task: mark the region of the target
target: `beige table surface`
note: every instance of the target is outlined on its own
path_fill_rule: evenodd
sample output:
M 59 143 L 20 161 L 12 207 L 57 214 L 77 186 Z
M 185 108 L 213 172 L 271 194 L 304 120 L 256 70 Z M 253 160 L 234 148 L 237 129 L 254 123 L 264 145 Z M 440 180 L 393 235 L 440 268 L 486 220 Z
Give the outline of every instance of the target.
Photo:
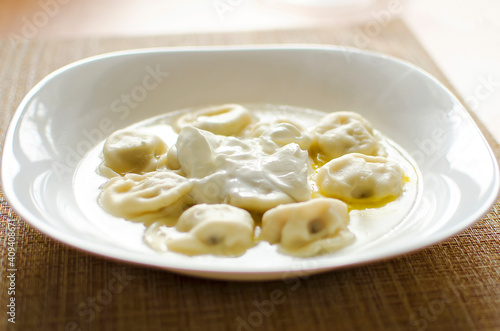
M 3 281 L 0 302 L 6 312 L 9 298 L 8 285 L 7 221 L 12 218 L 18 226 L 16 233 L 16 270 L 15 274 L 16 324 L 9 323 L 5 314 L 0 320 L 0 329 L 37 330 L 302 330 L 500 330 L 500 227 L 498 203 L 472 227 L 443 242 L 406 256 L 353 268 L 285 281 L 242 283 L 197 279 L 162 271 L 119 263 L 84 253 L 48 238 L 19 218 L 2 197 L 0 201 L 1 222 L 0 237 L 3 244 L 0 273 Z M 3 140 L 9 120 L 24 95 L 44 76 L 63 65 L 88 56 L 116 50 L 157 46 L 292 43 L 338 44 L 351 46 L 358 27 L 310 30 L 289 30 L 265 32 L 227 33 L 103 39 L 96 38 L 41 41 L 13 44 L 6 40 L 0 41 L 0 133 Z M 375 36 L 366 48 L 391 54 L 409 61 L 430 72 L 446 85 L 446 79 L 403 23 L 396 19 Z M 264 314 L 257 309 L 277 290 L 285 294 L 283 302 Z M 478 122 L 498 158 L 500 148 Z

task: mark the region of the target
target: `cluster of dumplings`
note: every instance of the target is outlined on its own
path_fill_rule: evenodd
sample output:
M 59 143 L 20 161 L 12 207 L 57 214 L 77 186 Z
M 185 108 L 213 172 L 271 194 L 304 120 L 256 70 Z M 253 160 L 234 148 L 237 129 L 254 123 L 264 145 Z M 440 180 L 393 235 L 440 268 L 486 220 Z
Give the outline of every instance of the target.
M 388 158 L 380 137 L 365 118 L 354 112 L 336 112 L 326 115 L 311 129 L 287 119 L 259 121 L 244 107 L 235 103 L 195 110 L 182 114 L 171 125 L 178 134 L 177 143 L 169 147 L 160 137 L 143 130 L 124 129 L 113 133 L 104 144 L 99 173 L 109 179 L 101 188 L 98 202 L 104 210 L 115 216 L 142 223 L 157 230 L 159 224 L 175 229 L 176 235 L 162 237 L 160 244 L 151 242 L 151 246 L 191 256 L 206 254 L 229 256 L 239 256 L 263 240 L 278 247 L 278 251 L 288 255 L 304 257 L 336 251 L 352 243 L 356 239 L 348 229 L 350 205 L 361 204 L 367 205 L 396 198 L 402 194 L 404 174 L 399 164 Z

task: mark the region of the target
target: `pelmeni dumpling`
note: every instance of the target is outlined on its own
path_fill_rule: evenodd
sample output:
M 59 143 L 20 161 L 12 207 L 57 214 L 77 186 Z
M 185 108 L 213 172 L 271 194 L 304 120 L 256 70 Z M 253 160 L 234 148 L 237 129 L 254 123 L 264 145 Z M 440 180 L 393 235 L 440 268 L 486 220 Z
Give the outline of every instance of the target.
M 304 150 L 308 150 L 311 145 L 312 140 L 310 136 L 304 129 L 300 129 L 296 126 L 290 123 L 276 123 L 278 124 L 272 125 L 262 132 L 259 138 L 261 146 L 266 153 L 273 153 L 279 148 L 291 143 L 295 143 L 299 145 L 300 148 Z
M 386 155 L 376 136 L 371 125 L 365 118 L 358 114 L 353 112 L 341 111 L 343 112 L 335 112 L 325 116 L 314 129 L 313 133 L 314 137 L 313 142 L 313 146 L 325 157 L 327 161 L 349 153 L 359 153 L 369 155 Z
M 352 153 L 332 160 L 327 163 L 318 170 L 315 180 L 319 188 L 320 193 L 325 196 L 339 199 L 350 202 L 376 202 L 388 198 L 401 196 L 403 188 L 403 170 L 399 164 L 386 158 L 378 156 L 369 156 L 357 153 Z
M 190 206 L 191 202 L 188 198 L 188 193 L 191 191 L 193 184 L 183 177 L 174 173 L 166 171 L 150 172 L 144 175 L 134 174 L 127 174 L 122 177 L 117 177 L 110 179 L 107 183 L 103 185 L 98 201 L 102 208 L 112 215 L 131 220 L 143 222 L 147 225 L 155 221 L 161 221 L 172 227 L 181 213 Z
M 239 134 L 252 120 L 250 114 L 246 108 L 237 104 L 226 104 L 222 105 L 200 109 L 183 115 L 175 122 L 173 126 L 176 131 L 180 132 L 183 127 L 188 126 L 192 126 L 204 130 L 209 131 L 215 134 L 220 135 L 230 136 Z
M 349 219 L 348 209 L 346 204 L 340 200 L 327 198 L 319 198 L 304 202 L 282 205 L 269 210 L 263 214 L 261 238 L 273 244 L 279 244 L 279 250 L 286 254 L 305 257 L 317 255 L 323 253 L 335 251 L 349 244 L 354 240 L 354 236 L 347 230 Z
M 295 127 L 302 132 L 307 132 L 307 129 L 297 122 L 292 120 L 288 117 L 279 117 L 277 118 L 265 118 L 260 120 L 262 121 L 255 122 L 245 128 L 244 133 L 243 131 L 243 136 L 249 138 L 258 138 L 267 130 L 272 127 L 277 125 L 286 123 L 291 125 Z
M 250 213 L 245 210 L 225 204 L 198 204 L 185 211 L 180 217 L 176 227 L 179 232 L 187 232 L 186 235 L 173 239 L 169 239 L 166 244 L 169 250 L 188 255 L 198 255 L 207 254 L 233 256 L 238 256 L 243 254 L 246 250 L 254 245 L 254 222 Z
M 140 174 L 153 171 L 166 164 L 167 160 L 167 152 L 168 148 L 166 144 L 162 139 L 155 135 L 133 130 L 119 130 L 112 134 L 106 141 L 103 148 L 103 152 L 104 160 L 100 167 L 101 173 L 107 177 L 113 177 L 118 174 L 133 173 Z

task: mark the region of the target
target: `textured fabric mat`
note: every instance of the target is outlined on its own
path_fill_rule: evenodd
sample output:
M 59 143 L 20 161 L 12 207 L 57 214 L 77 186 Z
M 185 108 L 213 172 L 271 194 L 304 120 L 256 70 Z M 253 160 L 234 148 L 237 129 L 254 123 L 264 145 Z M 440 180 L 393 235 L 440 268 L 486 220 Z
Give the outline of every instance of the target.
M 0 238 L 2 245 L 0 277 L 2 281 L 0 329 L 39 330 L 327 330 L 500 330 L 500 228 L 498 203 L 472 227 L 443 242 L 406 256 L 358 267 L 283 281 L 244 283 L 197 279 L 159 270 L 127 265 L 84 253 L 57 242 L 40 233 L 17 216 L 0 195 Z M 78 59 L 114 50 L 159 46 L 293 43 L 340 44 L 385 52 L 412 62 L 430 72 L 451 89 L 445 78 L 403 23 L 398 20 L 381 28 L 379 34 L 360 46 L 359 35 L 365 27 L 359 26 L 333 29 L 163 36 L 131 39 L 88 39 L 27 42 L 16 45 L 7 40 L 0 41 L 0 133 L 2 142 L 11 117 L 22 98 L 37 82 L 50 72 Z M 9 282 L 8 221 L 17 226 L 15 230 L 15 282 Z M 7 322 L 10 298 L 9 289 L 13 283 L 15 287 L 15 324 Z M 478 122 L 498 158 L 500 147 Z M 275 304 L 269 303 L 281 293 Z

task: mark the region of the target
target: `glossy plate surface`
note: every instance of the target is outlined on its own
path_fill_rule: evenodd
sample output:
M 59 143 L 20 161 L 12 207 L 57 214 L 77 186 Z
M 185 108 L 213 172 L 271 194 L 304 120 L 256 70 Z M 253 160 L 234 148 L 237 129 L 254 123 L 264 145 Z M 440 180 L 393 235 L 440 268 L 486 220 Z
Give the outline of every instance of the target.
M 234 280 L 266 280 L 292 276 L 296 273 L 315 273 L 387 258 L 407 253 L 446 239 L 471 225 L 485 213 L 495 201 L 499 187 L 498 167 L 495 158 L 481 133 L 458 100 L 433 77 L 412 65 L 388 56 L 353 49 L 306 45 L 241 47 L 144 49 L 112 53 L 79 61 L 50 74 L 29 92 L 15 114 L 6 136 L 2 162 L 2 183 L 5 196 L 16 211 L 33 226 L 55 239 L 82 250 L 119 260 L 157 267 L 180 273 L 203 277 Z M 283 104 L 326 111 L 349 110 L 361 113 L 380 131 L 404 149 L 419 168 L 418 191 L 408 210 L 387 232 L 368 243 L 351 247 L 335 254 L 306 259 L 300 259 L 277 255 L 271 258 L 248 251 L 244 258 L 186 257 L 174 254 L 162 255 L 151 250 L 142 243 L 143 226 L 93 213 L 83 206 L 77 170 L 85 154 L 114 131 L 145 119 L 178 109 L 229 102 Z

